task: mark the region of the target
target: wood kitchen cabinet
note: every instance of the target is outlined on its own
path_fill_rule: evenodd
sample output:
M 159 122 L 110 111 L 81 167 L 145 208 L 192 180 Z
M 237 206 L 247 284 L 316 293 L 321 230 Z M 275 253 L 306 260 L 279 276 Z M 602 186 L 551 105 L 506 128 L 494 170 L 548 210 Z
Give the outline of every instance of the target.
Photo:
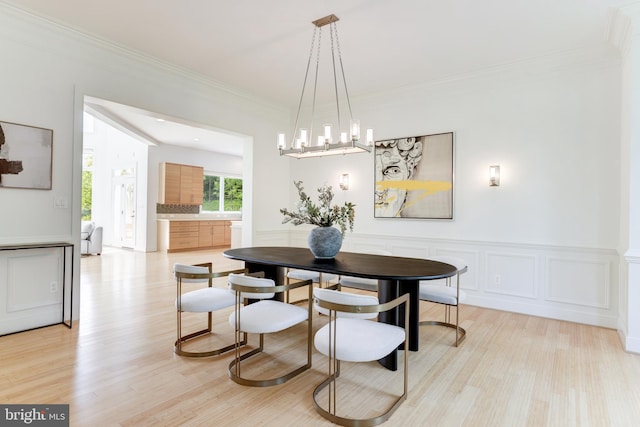
M 203 187 L 204 171 L 202 167 L 193 166 L 170 163 L 162 163 L 160 169 L 160 186 L 159 203 L 166 204 L 176 204 L 199 205 L 203 204 Z
M 169 248 L 173 250 L 189 249 L 194 247 L 197 247 L 198 243 L 199 230 L 198 223 L 193 221 L 175 221 L 170 223 L 169 238 Z
M 211 247 L 230 246 L 230 221 L 214 220 L 207 221 L 199 221 L 200 225 L 199 226 L 200 233 L 199 238 L 199 247 L 202 248 Z
M 167 220 L 160 220 L 158 223 L 158 244 L 159 250 L 170 252 L 225 247 L 230 247 L 231 243 L 231 222 L 227 220 L 186 220 L 181 221 Z

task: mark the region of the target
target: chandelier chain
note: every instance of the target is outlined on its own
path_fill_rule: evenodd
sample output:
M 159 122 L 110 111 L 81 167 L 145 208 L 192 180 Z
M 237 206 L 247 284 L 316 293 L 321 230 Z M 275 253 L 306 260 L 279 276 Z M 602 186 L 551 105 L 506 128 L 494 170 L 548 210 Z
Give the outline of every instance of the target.
M 349 116 L 351 120 L 353 117 L 347 86 L 343 63 L 341 55 L 341 51 L 340 46 L 337 30 L 337 26 L 334 22 L 330 26 L 335 33 L 336 47 L 337 47 L 339 62 L 345 90 L 345 94 L 349 111 Z
M 334 21 L 330 25 L 331 52 L 332 56 L 332 62 L 333 76 L 335 96 L 337 116 L 338 129 L 342 129 L 341 122 L 340 110 L 339 101 L 337 80 L 336 69 L 335 53 L 334 44 L 334 31 L 336 26 Z M 336 34 L 336 42 L 337 40 L 337 32 Z M 339 50 L 338 54 L 339 56 Z
M 320 55 L 321 49 L 322 29 L 321 27 L 318 33 L 317 53 L 316 58 L 316 67 L 314 79 L 314 83 L 312 103 L 311 117 L 311 121 L 309 127 L 309 135 L 308 140 L 310 145 L 313 140 L 313 119 L 315 116 L 316 99 L 318 78 L 319 71 Z
M 317 30 L 317 27 L 314 27 L 314 31 L 312 37 L 311 47 L 309 53 L 304 79 L 297 112 L 296 117 L 294 128 L 294 134 L 292 135 L 291 146 L 293 149 L 294 145 L 296 135 L 295 134 L 295 129 L 297 129 L 298 124 L 304 96 L 306 86 L 311 62 L 313 55 L 314 49 Z

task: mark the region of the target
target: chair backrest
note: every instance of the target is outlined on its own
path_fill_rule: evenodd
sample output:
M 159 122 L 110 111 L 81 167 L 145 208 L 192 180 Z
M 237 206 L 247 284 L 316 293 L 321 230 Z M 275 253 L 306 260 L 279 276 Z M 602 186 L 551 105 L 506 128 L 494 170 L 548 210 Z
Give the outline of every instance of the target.
M 174 263 L 174 274 L 176 278 L 180 278 L 183 283 L 200 283 L 207 282 L 211 279 L 207 277 L 203 278 L 188 278 L 183 276 L 182 274 L 186 275 L 191 274 L 211 274 L 211 263 L 207 264 L 207 266 L 201 265 L 191 265 L 178 263 Z
M 319 300 L 325 301 L 330 303 L 354 306 L 367 306 L 378 305 L 379 301 L 377 297 L 369 295 L 363 295 L 322 288 L 313 288 L 314 300 L 314 306 L 317 311 L 322 314 L 329 315 L 329 309 L 319 306 Z M 368 319 L 372 319 L 377 317 L 378 313 L 356 313 L 336 311 L 336 317 Z
M 95 227 L 94 223 L 90 221 L 82 221 L 81 226 L 81 239 L 83 240 L 87 240 L 93 231 Z
M 239 289 L 235 285 L 257 288 L 271 288 L 276 286 L 274 281 L 271 279 L 239 274 L 229 274 L 228 281 L 230 289 L 234 292 Z M 241 292 L 241 298 L 254 299 L 269 299 L 275 296 L 275 292 Z

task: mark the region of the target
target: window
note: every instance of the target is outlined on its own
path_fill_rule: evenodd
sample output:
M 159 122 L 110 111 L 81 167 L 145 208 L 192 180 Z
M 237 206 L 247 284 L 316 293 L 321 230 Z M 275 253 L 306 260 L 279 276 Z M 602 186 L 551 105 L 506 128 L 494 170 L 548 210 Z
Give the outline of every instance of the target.
M 92 200 L 92 182 L 93 176 L 94 154 L 92 149 L 84 149 L 83 154 L 82 188 L 82 194 L 81 203 L 82 205 L 81 220 L 91 220 Z
M 203 181 L 203 206 L 202 210 L 208 212 L 237 212 L 242 210 L 242 187 L 243 181 L 239 178 L 226 177 L 218 175 L 205 175 Z

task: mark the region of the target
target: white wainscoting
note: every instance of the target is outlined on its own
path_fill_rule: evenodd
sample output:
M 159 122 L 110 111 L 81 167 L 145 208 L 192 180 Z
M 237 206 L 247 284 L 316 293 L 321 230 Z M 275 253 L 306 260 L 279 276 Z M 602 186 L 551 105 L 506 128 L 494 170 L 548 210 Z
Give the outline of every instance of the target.
M 0 295 L 4 295 L 0 300 L 0 335 L 55 324 L 61 323 L 62 317 L 64 284 L 63 279 L 63 248 L 44 248 L 37 249 L 0 251 Z
M 461 275 L 461 287 L 465 289 L 467 294 L 466 304 L 617 329 L 619 319 L 618 294 L 618 270 L 619 258 L 616 250 L 593 249 L 527 244 L 503 243 L 356 234 L 349 233 L 343 243 L 342 251 L 361 252 L 373 250 L 389 250 L 393 255 L 424 258 L 435 255 L 452 255 L 468 260 L 468 273 Z M 306 247 L 308 231 L 300 227 L 288 232 L 257 232 L 254 245 L 259 246 L 293 246 Z

